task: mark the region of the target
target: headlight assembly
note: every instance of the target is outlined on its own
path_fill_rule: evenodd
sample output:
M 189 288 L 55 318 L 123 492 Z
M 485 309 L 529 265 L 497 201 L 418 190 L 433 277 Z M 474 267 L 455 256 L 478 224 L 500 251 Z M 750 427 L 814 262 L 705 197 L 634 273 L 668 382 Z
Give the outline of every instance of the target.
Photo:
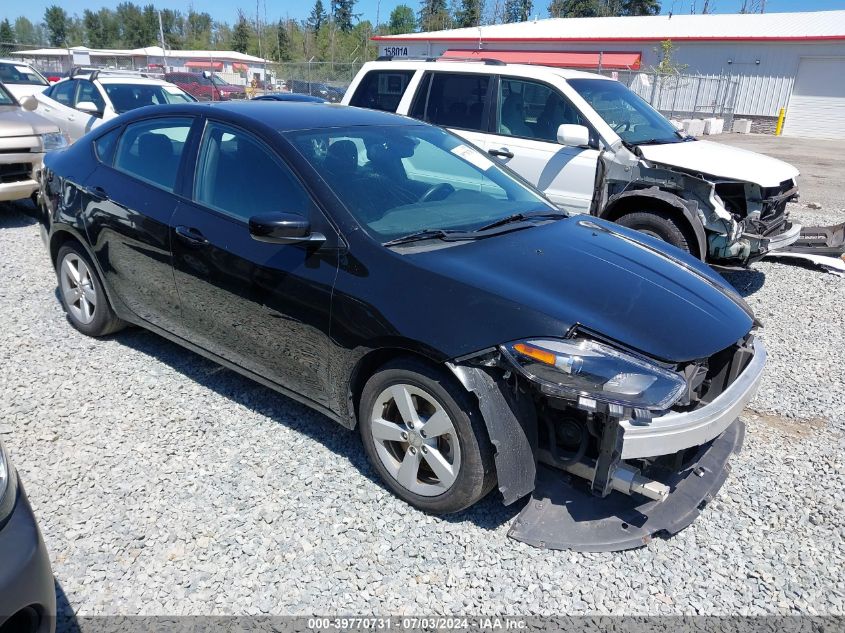
M 16 474 L 9 460 L 2 443 L 0 440 L 0 527 L 5 523 L 14 508 L 17 491 L 17 487 Z
M 596 341 L 581 339 L 532 339 L 502 345 L 501 351 L 523 375 L 538 384 L 544 393 L 572 399 L 586 398 L 607 404 L 643 410 L 665 411 L 680 398 L 687 385 L 682 376 L 650 362 Z
M 44 151 L 47 152 L 63 149 L 69 145 L 69 140 L 66 134 L 59 132 L 54 132 L 41 135 L 42 141 L 42 146 Z

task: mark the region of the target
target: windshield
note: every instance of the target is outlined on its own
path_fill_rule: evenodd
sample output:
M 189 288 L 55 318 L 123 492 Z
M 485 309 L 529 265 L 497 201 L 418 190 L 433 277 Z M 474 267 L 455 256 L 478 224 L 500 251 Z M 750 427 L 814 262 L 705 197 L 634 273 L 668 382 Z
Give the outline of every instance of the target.
M 123 113 L 141 107 L 149 105 L 167 104 L 193 102 L 195 99 L 177 87 L 170 85 L 108 83 L 103 86 L 117 113 Z
M 24 64 L 19 64 L 0 62 L 0 82 L 8 84 L 22 84 L 29 85 L 48 86 L 49 82 L 34 69 Z
M 569 79 L 568 83 L 604 120 L 624 141 L 630 144 L 659 143 L 673 143 L 685 140 L 669 121 L 639 96 L 617 81 L 597 79 Z
M 338 128 L 292 132 L 287 136 L 335 192 L 361 226 L 382 243 L 425 230 L 472 231 L 517 213 L 559 211 L 539 194 L 496 165 L 487 155 L 467 145 L 459 138 L 441 129 L 427 126 L 405 125 Z
M 229 84 L 225 81 L 220 78 L 216 75 L 212 75 L 211 77 L 211 81 L 217 86 L 228 86 Z

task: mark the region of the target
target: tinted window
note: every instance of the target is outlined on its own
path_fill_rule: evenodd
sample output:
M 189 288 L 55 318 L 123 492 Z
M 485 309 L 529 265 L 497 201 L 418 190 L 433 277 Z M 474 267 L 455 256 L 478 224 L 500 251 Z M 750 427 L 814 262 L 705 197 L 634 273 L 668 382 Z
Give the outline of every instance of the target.
M 180 161 L 192 122 L 191 118 L 163 118 L 138 122 L 127 126 L 119 141 L 114 166 L 124 172 L 170 191 L 174 189 Z
M 126 84 L 108 83 L 103 86 L 116 112 L 121 113 L 137 108 L 150 105 L 191 102 L 196 100 L 174 85 L 144 84 Z
M 105 101 L 97 88 L 91 81 L 83 80 L 79 80 L 79 90 L 76 97 L 75 103 L 77 104 L 83 102 L 91 102 L 96 105 L 100 112 L 103 112 L 105 105 Z
M 554 207 L 499 166 L 485 154 L 467 145 L 456 136 L 436 127 L 419 125 L 403 126 L 365 126 L 292 132 L 287 135 L 302 154 L 322 176 L 363 228 L 381 242 L 424 229 L 446 229 L 475 230 L 489 223 L 518 212 L 554 211 Z
M 391 112 L 395 112 L 404 93 L 413 75 L 413 71 L 393 71 L 384 70 L 369 72 L 362 80 L 351 100 L 350 105 Z
M 486 75 L 480 75 L 445 73 L 435 73 L 432 79 L 424 119 L 432 123 L 446 127 L 485 131 L 487 127 L 484 123 L 484 113 L 487 100 L 490 77 Z
M 570 102 L 558 90 L 539 82 L 501 78 L 497 103 L 497 134 L 554 142 L 557 142 L 557 129 L 562 124 L 588 125 L 586 121 Z
M 77 84 L 77 80 L 69 80 L 65 81 L 62 81 L 54 85 L 51 91 L 50 97 L 60 103 L 69 107 L 73 107 L 73 98 L 75 90 Z
M 426 73 L 420 83 L 417 90 L 409 115 L 414 118 L 421 119 L 421 120 L 425 118 L 425 109 L 429 96 L 432 74 L 430 73 Z
M 113 162 L 116 147 L 122 128 L 117 128 L 101 136 L 94 141 L 94 148 L 98 159 L 102 162 L 109 165 Z
M 309 197 L 300 184 L 272 151 L 256 138 L 240 129 L 209 121 L 205 129 L 198 158 L 194 188 L 194 199 L 199 203 L 243 220 L 248 220 L 251 216 L 264 213 L 281 212 L 308 214 Z

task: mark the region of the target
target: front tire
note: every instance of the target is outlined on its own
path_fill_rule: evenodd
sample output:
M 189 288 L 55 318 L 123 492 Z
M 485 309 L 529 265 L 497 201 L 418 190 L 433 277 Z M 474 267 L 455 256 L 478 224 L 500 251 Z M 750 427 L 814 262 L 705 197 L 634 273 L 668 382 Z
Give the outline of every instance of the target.
M 401 499 L 425 511 L 438 514 L 453 513 L 473 505 L 488 493 L 495 484 L 492 451 L 479 410 L 470 396 L 445 372 L 415 360 L 399 360 L 387 364 L 368 380 L 363 390 L 359 405 L 358 420 L 364 447 L 370 461 L 388 487 Z
M 62 305 L 72 326 L 86 335 L 97 337 L 114 333 L 127 325 L 116 316 L 111 307 L 95 268 L 87 254 L 79 244 L 71 242 L 62 246 L 58 252 L 56 260 L 56 269 Z
M 661 240 L 689 253 L 691 252 L 690 246 L 682 227 L 678 220 L 669 212 L 658 210 L 628 213 L 615 221 L 619 224 Z

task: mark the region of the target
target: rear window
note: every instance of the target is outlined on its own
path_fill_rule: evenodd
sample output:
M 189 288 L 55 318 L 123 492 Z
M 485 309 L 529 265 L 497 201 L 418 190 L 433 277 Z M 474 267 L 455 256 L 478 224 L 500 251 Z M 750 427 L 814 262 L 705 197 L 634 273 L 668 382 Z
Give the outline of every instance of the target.
M 408 85 L 415 71 L 385 70 L 367 72 L 350 101 L 350 105 L 391 112 L 395 112 Z

